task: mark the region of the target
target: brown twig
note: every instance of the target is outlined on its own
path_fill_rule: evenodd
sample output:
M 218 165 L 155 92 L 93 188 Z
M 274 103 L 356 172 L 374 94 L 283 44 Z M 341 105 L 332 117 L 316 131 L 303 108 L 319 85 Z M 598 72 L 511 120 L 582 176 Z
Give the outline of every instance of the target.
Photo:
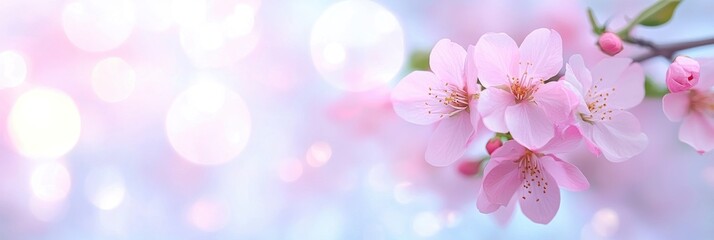
M 714 44 L 714 38 L 700 40 L 678 43 L 662 45 L 657 45 L 645 40 L 637 39 L 631 39 L 631 43 L 645 47 L 651 50 L 650 52 L 634 58 L 632 59 L 636 62 L 640 62 L 656 57 L 661 56 L 671 60 L 678 51 L 689 49 L 709 45 Z

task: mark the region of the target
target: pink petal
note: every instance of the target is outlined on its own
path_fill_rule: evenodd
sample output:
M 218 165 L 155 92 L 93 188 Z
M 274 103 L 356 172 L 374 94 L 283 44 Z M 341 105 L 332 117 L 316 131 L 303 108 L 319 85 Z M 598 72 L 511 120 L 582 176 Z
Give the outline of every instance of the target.
M 602 155 L 602 153 L 597 145 L 592 141 L 593 135 L 593 128 L 594 128 L 593 124 L 592 124 L 588 122 L 582 121 L 582 119 L 578 118 L 579 121 L 577 125 L 576 125 L 585 143 L 587 149 L 596 156 L 598 157 Z
M 505 112 L 505 118 L 506 124 L 515 141 L 519 142 L 520 144 L 529 149 L 538 149 L 545 145 L 554 135 L 554 126 L 544 111 L 536 104 L 528 102 L 523 102 L 507 108 Z
M 618 111 L 613 113 L 611 120 L 598 121 L 594 123 L 593 134 L 593 141 L 600 149 L 605 157 L 612 162 L 620 162 L 628 159 L 642 152 L 648 144 L 648 137 L 641 131 L 639 122 L 635 116 L 626 111 Z
M 541 148 L 537 150 L 539 153 L 546 154 L 554 154 L 571 152 L 578 147 L 581 141 L 582 136 L 578 128 L 573 126 L 569 126 L 563 130 L 556 129 L 554 137 L 545 145 Z
M 463 74 L 464 72 L 464 64 L 466 56 L 466 51 L 459 45 L 450 41 L 449 39 L 442 39 L 435 45 L 430 54 L 429 60 L 431 69 L 438 78 L 441 81 L 456 85 L 460 89 L 464 88 Z
M 463 155 L 466 150 L 469 138 L 474 134 L 474 128 L 472 127 L 469 114 L 463 113 L 463 112 L 450 117 L 445 117 L 438 125 L 431 137 L 428 144 L 425 157 L 427 162 L 434 166 L 447 166 L 459 159 Z
M 492 203 L 489 201 L 484 192 L 482 188 L 478 193 L 477 202 L 477 207 L 480 212 L 486 214 L 492 213 L 499 209 L 502 205 Z
M 531 220 L 536 223 L 545 224 L 549 223 L 554 217 L 559 209 L 560 199 L 560 193 L 558 185 L 555 179 L 546 171 L 542 171 L 543 181 L 539 187 L 536 183 L 531 183 L 531 187 L 527 188 L 522 188 L 518 196 L 522 212 Z
M 602 155 L 602 151 L 600 149 L 590 138 L 586 138 L 584 137 L 587 149 L 593 154 L 597 157 L 599 157 Z
M 469 113 L 472 126 L 475 130 L 478 129 L 479 124 L 481 119 L 481 116 L 478 110 L 478 100 L 474 99 L 471 99 L 469 103 Z
M 478 79 L 478 72 L 475 64 L 474 53 L 474 47 L 472 45 L 468 47 L 466 59 L 464 63 L 464 79 L 466 82 L 466 89 L 468 94 L 478 94 L 481 90 L 481 86 L 477 83 Z
M 600 89 L 604 87 L 610 87 L 619 81 L 621 77 L 632 61 L 630 58 L 622 58 L 610 57 L 604 59 L 599 62 L 591 69 L 593 84 L 598 84 Z
M 556 31 L 544 28 L 540 28 L 533 31 L 526 37 L 520 47 L 520 60 L 521 64 L 519 73 L 527 72 L 529 78 L 532 77 L 537 80 L 546 80 L 559 73 L 563 66 L 562 47 L 562 41 L 560 36 Z M 533 65 L 527 65 L 526 63 L 529 63 Z
M 694 86 L 694 89 L 705 91 L 709 91 L 714 85 L 714 59 L 696 59 L 700 65 L 700 80 L 698 84 Z
M 480 82 L 486 88 L 494 86 L 505 85 L 511 85 L 508 76 L 518 76 L 518 70 L 519 52 L 516 43 L 507 35 L 503 33 L 488 33 L 481 36 L 474 48 L 474 56 Z
M 496 162 L 509 161 L 514 161 L 519 159 L 526 154 L 526 148 L 521 145 L 518 142 L 511 140 L 504 142 L 501 147 L 497 149 L 492 153 L 490 161 Z M 496 164 L 490 164 L 485 167 L 484 174 L 488 172 Z
M 608 104 L 620 109 L 629 109 L 641 103 L 645 95 L 644 83 L 645 79 L 644 75 L 644 71 L 640 64 L 634 63 L 627 68 L 624 72 L 610 87 L 614 88 L 615 90 L 610 96 L 608 100 Z
M 508 204 L 502 208 L 498 209 L 498 211 L 495 211 L 493 215 L 496 220 L 497 224 L 502 227 L 507 225 L 509 223 L 513 216 L 513 211 L 514 213 L 517 204 L 516 201 L 516 197 L 514 196 Z
M 557 181 L 558 185 L 569 190 L 574 191 L 582 191 L 588 189 L 590 185 L 587 179 L 577 167 L 567 162 L 561 160 L 555 157 L 547 155 L 539 159 L 540 160 L 547 172 L 551 174 L 553 178 Z
M 592 76 L 589 70 L 585 66 L 584 61 L 581 55 L 576 54 L 570 57 L 568 64 L 566 66 L 565 80 L 575 86 L 580 93 L 584 93 L 591 87 L 592 83 Z
M 685 92 L 670 93 L 665 95 L 662 100 L 663 104 L 663 110 L 665 114 L 669 120 L 677 122 L 682 120 L 689 111 L 690 107 L 690 91 L 683 91 Z
M 679 139 L 683 142 L 687 143 L 700 153 L 708 152 L 714 149 L 714 119 L 701 113 L 698 111 L 691 111 L 684 119 L 679 131 Z
M 506 205 L 516 191 L 522 184 L 522 180 L 520 176 L 520 172 L 516 163 L 512 161 L 495 162 L 491 161 L 487 165 L 495 164 L 495 166 L 484 176 L 482 188 L 488 200 L 493 204 Z
M 441 119 L 440 114 L 429 114 L 430 110 L 446 111 L 447 108 L 437 102 L 430 104 L 434 101 L 433 97 L 429 95 L 428 87 L 435 86 L 442 86 L 443 84 L 438 81 L 433 73 L 424 71 L 415 71 L 403 78 L 396 86 L 393 91 L 391 96 L 395 112 L 402 118 L 412 123 L 424 125 L 433 123 Z
M 508 131 L 505 120 L 505 111 L 507 107 L 515 104 L 515 97 L 510 92 L 497 88 L 488 88 L 481 92 L 478 103 L 478 108 L 483 120 L 484 125 L 491 131 L 504 133 Z
M 533 94 L 534 100 L 541 108 L 549 118 L 551 122 L 557 124 L 566 121 L 571 114 L 572 111 L 580 102 L 574 93 L 563 84 L 564 83 L 559 81 L 557 82 L 553 82 L 541 85 L 539 89 Z

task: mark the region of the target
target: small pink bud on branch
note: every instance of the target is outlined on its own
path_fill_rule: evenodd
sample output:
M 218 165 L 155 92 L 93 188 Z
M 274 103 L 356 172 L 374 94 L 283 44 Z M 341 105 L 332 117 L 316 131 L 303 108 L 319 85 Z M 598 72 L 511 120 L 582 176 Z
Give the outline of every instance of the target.
M 674 61 L 669 67 L 666 74 L 666 83 L 669 90 L 674 93 L 688 90 L 695 86 L 699 81 L 699 77 L 700 67 L 699 63 L 695 60 L 688 57 L 682 56 L 678 56 Z

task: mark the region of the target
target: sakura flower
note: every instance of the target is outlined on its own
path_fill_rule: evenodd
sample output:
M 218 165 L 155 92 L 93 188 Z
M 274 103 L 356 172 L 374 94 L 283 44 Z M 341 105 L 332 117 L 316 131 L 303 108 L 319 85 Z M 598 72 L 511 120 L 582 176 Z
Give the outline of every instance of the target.
M 599 37 L 598 41 L 598 45 L 603 52 L 611 56 L 613 56 L 617 54 L 623 50 L 623 43 L 619 36 L 617 34 L 610 32 L 605 32 Z
M 679 92 L 687 90 L 691 88 L 698 83 L 699 79 L 700 66 L 697 61 L 685 56 L 678 56 L 668 69 L 666 75 L 666 82 L 668 89 L 672 92 Z
M 524 146 L 533 149 L 543 147 L 554 135 L 554 125 L 565 121 L 572 109 L 577 103 L 571 91 L 565 87 L 561 81 L 550 82 L 546 84 L 545 81 L 559 72 L 562 67 L 562 41 L 557 31 L 546 29 L 537 29 L 528 35 L 519 48 L 509 36 L 503 33 L 489 33 L 482 36 L 477 43 L 474 50 L 474 59 L 479 72 L 478 76 L 481 84 L 486 88 L 481 94 L 478 105 L 485 126 L 492 131 L 501 133 L 510 132 L 514 139 Z
M 579 98 L 580 103 L 574 112 L 574 124 L 582 134 L 589 149 L 598 156 L 602 154 L 607 159 L 614 162 L 620 162 L 628 159 L 642 152 L 648 143 L 648 137 L 641 131 L 639 121 L 635 116 L 626 110 L 639 104 L 644 99 L 644 72 L 639 64 L 631 64 L 632 60 L 627 58 L 607 58 L 602 60 L 590 71 L 586 68 L 581 55 L 573 55 L 566 66 L 565 80 L 574 91 Z
M 700 153 L 710 152 L 714 147 L 714 91 L 711 90 L 714 85 L 714 62 L 709 62 L 701 62 L 702 66 L 700 74 L 700 81 L 690 90 L 667 94 L 663 98 L 663 110 L 668 119 L 676 122 L 683 121 L 679 131 L 679 139 L 691 146 Z
M 446 166 L 460 158 L 466 150 L 468 141 L 474 134 L 480 120 L 480 117 L 476 108 L 481 88 L 477 83 L 477 73 L 473 60 L 473 50 L 470 46 L 468 53 L 460 46 L 447 39 L 442 39 L 434 47 L 430 55 L 430 65 L 432 72 L 422 71 L 415 71 L 406 76 L 395 88 L 392 94 L 392 99 L 395 111 L 400 117 L 412 123 L 424 125 L 436 123 L 438 124 L 428 144 L 425 155 L 426 161 L 435 166 Z
M 502 141 L 501 141 L 500 137 L 493 137 L 495 138 L 491 138 L 487 143 L 485 147 L 489 155 L 491 154 L 497 149 L 503 145 Z
M 511 211 L 516 199 L 520 205 L 522 212 L 530 219 L 536 223 L 547 224 L 553 219 L 559 208 L 560 200 L 560 187 L 575 191 L 581 191 L 589 188 L 589 182 L 577 167 L 560 159 L 555 154 L 567 152 L 574 148 L 579 144 L 581 137 L 577 129 L 571 127 L 563 131 L 554 132 L 555 137 L 540 149 L 530 149 L 513 140 L 505 142 L 503 146 L 494 152 L 484 170 L 484 177 L 481 190 L 477 200 L 478 209 L 483 213 L 493 213 L 500 209 L 506 213 Z

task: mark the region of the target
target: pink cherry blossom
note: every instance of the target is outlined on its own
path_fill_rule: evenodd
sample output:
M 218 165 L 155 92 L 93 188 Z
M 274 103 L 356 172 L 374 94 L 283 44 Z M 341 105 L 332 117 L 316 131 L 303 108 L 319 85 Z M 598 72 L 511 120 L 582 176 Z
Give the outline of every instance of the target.
M 476 105 L 481 88 L 477 83 L 477 73 L 473 59 L 473 48 L 469 47 L 468 53 L 461 46 L 446 39 L 442 39 L 436 44 L 430 55 L 430 65 L 432 72 L 422 71 L 415 71 L 406 76 L 395 88 L 392 94 L 392 99 L 395 111 L 400 117 L 412 123 L 424 125 L 436 123 L 438 124 L 427 146 L 425 157 L 426 161 L 435 166 L 446 166 L 460 158 L 466 150 L 469 139 L 473 136 L 480 120 Z
M 663 97 L 663 110 L 668 119 L 676 122 L 683 121 L 679 131 L 679 139 L 691 146 L 700 153 L 710 152 L 714 147 L 714 92 L 711 87 L 714 86 L 714 61 L 702 62 L 702 69 L 699 83 L 690 90 L 668 94 Z
M 503 144 L 503 143 L 500 138 L 501 137 L 493 137 L 495 138 L 491 138 L 487 143 L 485 147 L 489 155 L 493 153 L 496 149 L 500 148 Z
M 598 45 L 603 52 L 611 56 L 613 56 L 617 54 L 623 50 L 623 43 L 619 36 L 614 33 L 610 32 L 605 32 L 599 37 L 598 41 Z
M 700 74 L 700 67 L 699 63 L 695 60 L 688 57 L 682 56 L 678 56 L 668 69 L 666 75 L 666 82 L 668 89 L 672 92 L 679 92 L 683 91 L 688 90 L 697 84 L 699 80 Z
M 550 222 L 558 211 L 560 203 L 560 187 L 575 191 L 581 191 L 589 188 L 589 182 L 577 167 L 560 159 L 556 154 L 567 152 L 576 147 L 580 142 L 581 136 L 576 128 L 571 127 L 563 131 L 554 131 L 555 136 L 545 145 L 539 149 L 529 149 L 514 141 L 508 141 L 500 148 L 494 152 L 484 170 L 484 177 L 481 190 L 477 200 L 477 207 L 483 213 L 492 213 L 503 208 L 505 212 L 512 211 L 507 209 L 514 206 L 514 199 L 518 200 L 522 211 L 528 218 L 537 223 L 546 224 Z
M 553 137 L 554 124 L 563 122 L 577 103 L 571 91 L 560 81 L 546 83 L 544 82 L 558 73 L 562 67 L 562 41 L 557 31 L 546 29 L 537 29 L 528 35 L 519 48 L 509 36 L 503 33 L 489 33 L 482 36 L 475 46 L 474 55 L 476 66 L 479 70 L 478 76 L 481 84 L 486 88 L 481 94 L 478 105 L 485 126 L 492 131 L 501 133 L 510 132 L 515 140 L 524 146 L 532 149 L 541 147 Z
M 641 131 L 638 119 L 626 110 L 639 104 L 644 99 L 644 72 L 639 64 L 631 64 L 632 60 L 627 58 L 608 58 L 601 60 L 590 72 L 585 66 L 581 55 L 573 55 L 566 67 L 565 80 L 578 96 L 580 103 L 574 112 L 574 124 L 581 132 L 589 149 L 597 155 L 603 154 L 609 161 L 618 162 L 626 160 L 642 152 L 648 143 L 648 137 Z

